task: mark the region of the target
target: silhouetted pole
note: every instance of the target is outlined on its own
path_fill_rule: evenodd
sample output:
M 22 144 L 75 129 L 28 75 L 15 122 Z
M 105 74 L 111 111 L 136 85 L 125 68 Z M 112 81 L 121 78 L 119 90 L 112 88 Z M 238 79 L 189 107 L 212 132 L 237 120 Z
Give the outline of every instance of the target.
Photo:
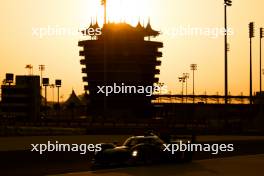
M 49 78 L 42 78 L 42 83 L 45 88 L 45 113 L 47 116 L 47 86 L 49 86 Z
M 52 87 L 52 102 L 54 108 L 54 92 L 55 84 L 51 84 L 50 87 L 51 89 Z
M 263 28 L 260 28 L 260 95 L 262 91 L 262 39 L 264 36 L 263 37 L 264 32 L 263 34 Z
M 57 103 L 59 108 L 59 102 L 60 104 L 59 97 L 59 88 L 61 87 L 57 87 Z
M 101 5 L 105 6 L 104 7 L 104 24 L 106 24 L 107 20 L 107 0 L 101 0 Z
M 250 104 L 254 103 L 253 102 L 252 89 L 252 39 L 254 36 L 254 23 L 252 22 L 250 22 L 249 26 L 249 30 L 250 46 Z
M 225 34 L 224 46 L 225 58 L 225 104 L 229 103 L 228 102 L 228 56 L 227 51 L 228 53 L 227 42 L 227 6 L 232 6 L 232 1 L 230 0 L 224 0 L 224 18 Z
M 184 86 L 185 78 L 183 75 L 183 77 L 179 77 L 179 82 L 183 83 L 182 84 L 182 104 L 183 102 L 183 96 L 184 92 L 183 94 L 184 90 Z
M 42 83 L 43 79 L 42 81 L 43 76 L 43 72 L 45 69 L 45 65 L 39 65 L 40 77 L 41 82 L 40 91 L 41 97 L 42 95 L 42 89 L 43 81 Z
M 30 64 L 28 64 L 28 66 L 27 64 L 25 68 L 28 69 L 29 72 L 28 75 L 33 75 L 33 66 Z
M 159 82 L 158 84 L 159 88 L 159 95 L 162 95 L 162 87 L 166 84 L 164 83 Z M 159 102 L 160 104 L 161 100 L 159 97 Z
M 195 83 L 194 79 L 195 81 L 194 73 L 196 69 L 197 71 L 197 64 L 191 64 L 191 67 L 190 65 L 192 72 L 193 70 L 193 103 L 194 103 L 195 89 Z
M 264 76 L 264 69 L 262 69 L 262 73 Z
M 61 80 L 57 79 L 56 81 L 55 79 L 55 84 L 57 88 L 57 100 L 58 110 L 60 105 L 59 96 L 59 89 L 61 86 Z
M 104 50 L 104 70 L 108 69 L 107 68 L 107 63 L 106 65 L 107 61 L 106 63 L 107 59 L 107 52 L 108 54 L 107 50 L 108 42 L 107 37 L 104 37 L 104 48 L 103 46 Z M 101 0 L 101 5 L 105 6 L 104 7 L 104 24 L 107 24 L 107 0 Z M 107 109 L 107 104 L 108 98 L 107 100 L 106 96 L 104 96 L 104 110 L 106 113 Z M 107 80 L 107 75 L 105 71 L 104 73 L 104 84 L 106 84 Z M 109 35 L 108 34 L 107 30 L 105 30 L 104 33 L 105 36 Z
M 39 65 L 40 77 L 41 81 L 41 85 L 42 87 L 42 83 L 43 71 L 45 71 L 45 65 Z
M 187 98 L 188 92 L 188 83 L 189 73 L 183 73 L 183 76 L 186 82 L 186 102 L 187 104 L 188 96 Z
M 59 100 L 60 96 L 59 89 L 61 86 L 61 80 L 57 79 L 55 81 L 55 85 L 57 88 L 57 117 L 59 120 L 60 116 L 60 101 Z
M 45 108 L 47 108 L 47 86 L 43 86 L 45 87 Z

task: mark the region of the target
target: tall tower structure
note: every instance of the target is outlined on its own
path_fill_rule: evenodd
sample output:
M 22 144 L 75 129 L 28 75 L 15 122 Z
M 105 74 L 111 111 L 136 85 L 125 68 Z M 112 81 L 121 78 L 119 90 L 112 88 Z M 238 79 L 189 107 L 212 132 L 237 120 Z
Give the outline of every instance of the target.
M 149 21 L 146 27 L 143 27 L 139 22 L 136 28 L 126 23 L 106 23 L 106 15 L 104 16 L 105 22 L 101 30 L 102 31 L 101 35 L 96 36 L 92 35 L 90 39 L 79 41 L 78 45 L 81 47 L 80 55 L 82 58 L 80 62 L 83 66 L 82 71 L 85 75 L 82 80 L 87 83 L 84 88 L 88 93 L 90 101 L 90 105 L 89 112 L 95 115 L 114 116 L 114 117 L 121 116 L 146 117 L 150 115 L 151 101 L 151 96 L 147 96 L 147 92 L 143 93 L 123 94 L 111 94 L 108 96 L 98 93 L 98 86 L 112 86 L 115 84 L 129 86 L 153 86 L 153 84 L 159 81 L 158 75 L 161 71 L 156 67 L 161 65 L 160 57 L 162 57 L 162 53 L 158 50 L 163 47 L 163 42 L 150 41 L 150 37 L 155 37 L 161 34 L 157 31 L 153 30 Z M 97 22 L 89 26 L 89 28 L 97 28 L 98 26 Z M 106 4 L 104 8 L 106 13 Z

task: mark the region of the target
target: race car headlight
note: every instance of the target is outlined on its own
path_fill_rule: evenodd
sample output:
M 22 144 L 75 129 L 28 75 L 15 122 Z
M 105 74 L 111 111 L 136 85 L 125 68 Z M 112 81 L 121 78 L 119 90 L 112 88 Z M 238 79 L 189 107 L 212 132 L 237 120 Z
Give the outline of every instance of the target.
M 139 152 L 135 150 L 135 151 L 132 152 L 132 156 L 135 157 L 136 157 L 138 153 Z

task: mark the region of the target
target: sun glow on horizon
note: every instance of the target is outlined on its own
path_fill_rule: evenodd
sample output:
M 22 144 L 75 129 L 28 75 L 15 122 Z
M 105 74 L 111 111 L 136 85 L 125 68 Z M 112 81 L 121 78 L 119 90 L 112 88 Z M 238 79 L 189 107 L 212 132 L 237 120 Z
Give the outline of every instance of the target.
M 134 1 L 128 0 L 107 0 L 107 21 L 110 22 L 117 22 L 115 23 L 121 22 L 125 22 L 135 26 L 138 22 L 140 19 L 140 22 L 146 24 L 151 13 L 151 8 L 149 8 L 150 4 L 150 0 L 143 0 L 145 1 L 139 0 L 132 0 Z M 100 4 L 100 0 L 96 0 L 98 1 L 96 5 L 94 3 L 93 6 L 97 9 L 96 13 L 92 14 L 91 18 L 92 18 L 94 22 L 97 18 L 97 20 L 100 26 L 103 24 L 104 12 L 103 6 L 101 5 Z M 84 19 L 87 23 L 87 18 L 86 20 Z M 84 6 L 88 6 L 88 3 L 87 5 Z
M 107 5 L 107 12 L 108 20 L 111 22 L 125 22 L 135 25 L 137 24 L 139 20 L 142 22 L 146 22 L 150 14 L 150 8 L 148 8 L 148 4 L 150 4 L 149 0 L 141 1 L 143 0 L 132 0 L 134 1 L 128 0 L 108 0 Z

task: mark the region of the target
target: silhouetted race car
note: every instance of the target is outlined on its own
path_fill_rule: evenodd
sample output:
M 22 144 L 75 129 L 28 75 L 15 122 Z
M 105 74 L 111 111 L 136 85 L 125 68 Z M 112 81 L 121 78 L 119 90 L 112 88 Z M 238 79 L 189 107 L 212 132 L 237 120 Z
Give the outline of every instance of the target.
M 100 166 L 121 165 L 131 165 L 160 163 L 179 162 L 190 162 L 192 159 L 192 152 L 186 151 L 182 152 L 176 151 L 172 154 L 171 152 L 165 149 L 167 144 L 156 135 L 152 135 L 142 136 L 134 136 L 130 137 L 124 142 L 122 146 L 117 146 L 113 144 L 101 144 L 103 149 L 99 152 L 96 152 L 94 156 L 93 162 L 94 166 Z M 174 144 L 179 142 L 183 143 L 183 142 L 187 143 L 187 140 L 178 139 L 170 142 Z

